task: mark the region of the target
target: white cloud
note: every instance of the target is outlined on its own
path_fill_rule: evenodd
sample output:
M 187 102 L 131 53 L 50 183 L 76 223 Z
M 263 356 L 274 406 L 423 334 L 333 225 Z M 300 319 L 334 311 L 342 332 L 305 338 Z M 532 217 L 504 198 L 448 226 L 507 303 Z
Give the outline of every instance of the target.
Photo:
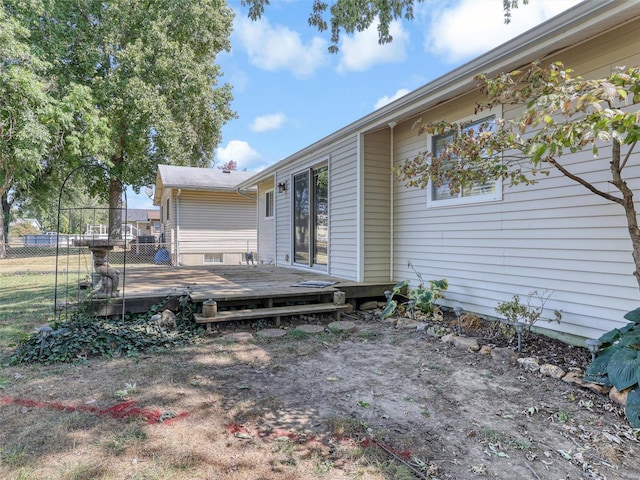
M 377 100 L 374 106 L 374 109 L 378 109 L 409 93 L 409 89 L 398 89 L 394 95 L 390 96 L 385 96 Z
M 327 41 L 318 36 L 314 37 L 308 43 L 303 43 L 300 34 L 284 26 L 279 25 L 273 26 L 264 18 L 254 22 L 246 17 L 246 15 L 238 14 L 234 23 L 234 36 L 239 39 L 240 43 L 245 50 L 252 65 L 261 69 L 272 72 L 283 70 L 289 71 L 297 78 L 309 78 L 319 69 L 328 63 Z
M 501 1 L 495 0 L 487 1 L 463 0 L 452 6 L 450 2 L 440 9 L 435 3 L 430 5 L 431 13 L 431 24 L 427 29 L 425 41 L 425 49 L 450 63 L 456 62 L 482 54 L 578 3 L 581 0 L 535 0 L 512 11 L 511 23 L 505 24 Z
M 217 160 L 221 163 L 226 163 L 232 160 L 236 162 L 239 169 L 249 168 L 250 164 L 260 159 L 261 155 L 248 144 L 247 142 L 239 140 L 231 140 L 226 147 L 219 147 L 216 154 Z
M 257 117 L 250 125 L 250 129 L 255 132 L 262 132 L 279 129 L 285 122 L 286 118 L 285 114 L 281 113 L 276 113 L 272 114 L 269 114 Z
M 378 34 L 377 25 L 372 25 L 364 31 L 355 33 L 353 36 L 344 36 L 341 42 L 339 49 L 341 56 L 338 68 L 338 72 L 355 71 L 364 71 L 378 64 L 403 62 L 406 58 L 406 47 L 409 41 L 409 33 L 403 29 L 400 22 L 394 21 L 390 26 L 390 33 L 393 38 L 393 42 L 381 46 L 378 42 Z

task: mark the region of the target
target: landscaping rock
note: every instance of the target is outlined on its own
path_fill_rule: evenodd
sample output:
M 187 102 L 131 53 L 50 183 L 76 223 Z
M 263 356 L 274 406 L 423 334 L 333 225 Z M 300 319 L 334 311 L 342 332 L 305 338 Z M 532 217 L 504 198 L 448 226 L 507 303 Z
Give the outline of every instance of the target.
M 268 338 L 274 338 L 283 337 L 287 332 L 286 330 L 274 328 L 270 328 L 272 329 L 264 329 L 257 332 L 256 334 L 261 337 Z
M 325 327 L 321 325 L 305 324 L 296 327 L 297 330 L 300 330 L 305 332 L 309 334 L 317 334 L 325 331 Z
M 359 309 L 362 310 L 373 310 L 377 308 L 378 308 L 378 302 L 376 301 L 367 301 L 369 302 L 364 302 L 361 304 Z
M 517 354 L 509 348 L 493 348 L 491 351 L 491 356 L 494 360 L 498 362 L 502 362 L 515 363 L 518 358 Z
M 622 391 L 617 390 L 616 386 L 612 386 L 609 392 L 609 397 L 611 400 L 619 405 L 624 406 L 626 405 L 627 397 L 631 389 L 626 389 Z
M 479 351 L 480 354 L 485 355 L 490 355 L 492 354 L 492 350 L 490 346 L 486 345 L 482 345 Z
M 566 374 L 562 379 L 564 382 L 571 383 L 578 385 L 582 387 L 587 388 L 595 393 L 607 395 L 612 387 L 604 386 L 584 381 L 581 373 L 573 371 Z
M 519 358 L 517 359 L 517 363 L 525 368 L 530 371 L 535 372 L 539 371 L 540 367 L 539 363 L 537 359 L 532 357 L 527 357 L 523 358 Z
M 334 331 L 338 333 L 352 333 L 357 331 L 357 327 L 355 323 L 350 321 L 339 321 L 330 323 L 327 327 L 330 331 Z
M 421 332 L 426 330 L 427 324 L 423 322 L 417 322 L 416 328 L 416 332 L 417 331 Z
M 455 336 L 453 339 L 453 344 L 458 348 L 466 349 L 473 352 L 476 352 L 480 350 L 480 347 L 476 339 L 467 337 Z
M 455 333 L 451 333 L 444 335 L 440 338 L 441 342 L 446 343 L 452 343 L 457 336 Z
M 253 335 L 249 332 L 235 332 L 222 336 L 223 340 L 231 342 L 240 343 L 245 343 L 249 342 L 253 340 Z
M 566 372 L 561 368 L 555 365 L 549 364 L 543 364 L 539 370 L 541 374 L 557 379 L 560 379 L 565 376 Z

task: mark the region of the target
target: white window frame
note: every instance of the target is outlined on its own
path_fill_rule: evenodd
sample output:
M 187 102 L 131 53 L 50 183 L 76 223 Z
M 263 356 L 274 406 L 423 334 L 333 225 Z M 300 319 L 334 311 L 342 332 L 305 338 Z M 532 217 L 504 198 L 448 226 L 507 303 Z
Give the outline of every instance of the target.
M 273 189 L 265 191 L 265 209 L 264 214 L 265 212 L 264 219 L 273 219 L 275 215 L 275 193 Z
M 430 180 L 427 187 L 427 208 L 433 208 L 444 207 L 483 203 L 501 201 L 503 197 L 502 179 L 497 179 L 495 183 L 495 187 L 494 191 L 483 195 L 476 195 L 465 197 L 462 196 L 462 190 L 457 197 L 442 199 L 440 200 L 434 199 L 434 186 L 432 181 Z M 500 112 L 500 108 L 498 107 L 493 109 L 489 112 L 482 115 L 477 115 L 462 119 L 459 123 L 463 125 L 470 124 L 479 124 L 492 118 L 496 118 Z M 428 135 L 428 142 L 430 152 L 434 150 L 435 139 L 443 135 Z
M 224 262 L 224 253 L 216 252 L 210 252 L 208 253 L 203 253 L 203 264 L 207 265 L 214 264 L 223 264 Z M 212 255 L 213 259 L 210 261 L 206 260 L 208 255 Z M 217 260 L 218 257 L 221 260 Z

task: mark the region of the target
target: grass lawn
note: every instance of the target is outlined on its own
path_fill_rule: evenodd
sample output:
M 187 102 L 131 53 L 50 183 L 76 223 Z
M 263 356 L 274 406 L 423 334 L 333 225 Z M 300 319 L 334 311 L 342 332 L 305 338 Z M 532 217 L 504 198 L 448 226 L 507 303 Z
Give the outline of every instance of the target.
M 27 272 L 22 265 L 20 270 L 16 270 L 12 273 L 0 270 L 0 352 L 13 345 L 40 326 L 46 324 L 53 316 L 55 273 L 49 273 Z M 0 260 L 0 266 L 5 267 L 5 262 Z

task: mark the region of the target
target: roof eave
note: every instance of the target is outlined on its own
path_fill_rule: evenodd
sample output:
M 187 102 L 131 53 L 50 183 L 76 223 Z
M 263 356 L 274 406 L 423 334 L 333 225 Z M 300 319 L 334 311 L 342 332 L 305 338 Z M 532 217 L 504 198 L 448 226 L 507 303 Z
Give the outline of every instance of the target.
M 415 114 L 456 95 L 472 90 L 475 86 L 474 76 L 481 73 L 496 74 L 502 71 L 509 71 L 536 59 L 584 41 L 591 37 L 589 30 L 590 26 L 609 19 L 604 26 L 610 28 L 618 21 L 629 20 L 629 12 L 640 16 L 640 2 L 634 1 L 605 0 L 597 2 L 585 1 L 551 19 L 480 56 L 364 117 L 359 119 L 297 152 L 279 161 L 248 179 L 238 184 L 239 190 L 254 186 L 271 176 L 280 168 L 339 139 L 357 132 L 365 132 L 377 129 L 394 121 L 405 120 Z

